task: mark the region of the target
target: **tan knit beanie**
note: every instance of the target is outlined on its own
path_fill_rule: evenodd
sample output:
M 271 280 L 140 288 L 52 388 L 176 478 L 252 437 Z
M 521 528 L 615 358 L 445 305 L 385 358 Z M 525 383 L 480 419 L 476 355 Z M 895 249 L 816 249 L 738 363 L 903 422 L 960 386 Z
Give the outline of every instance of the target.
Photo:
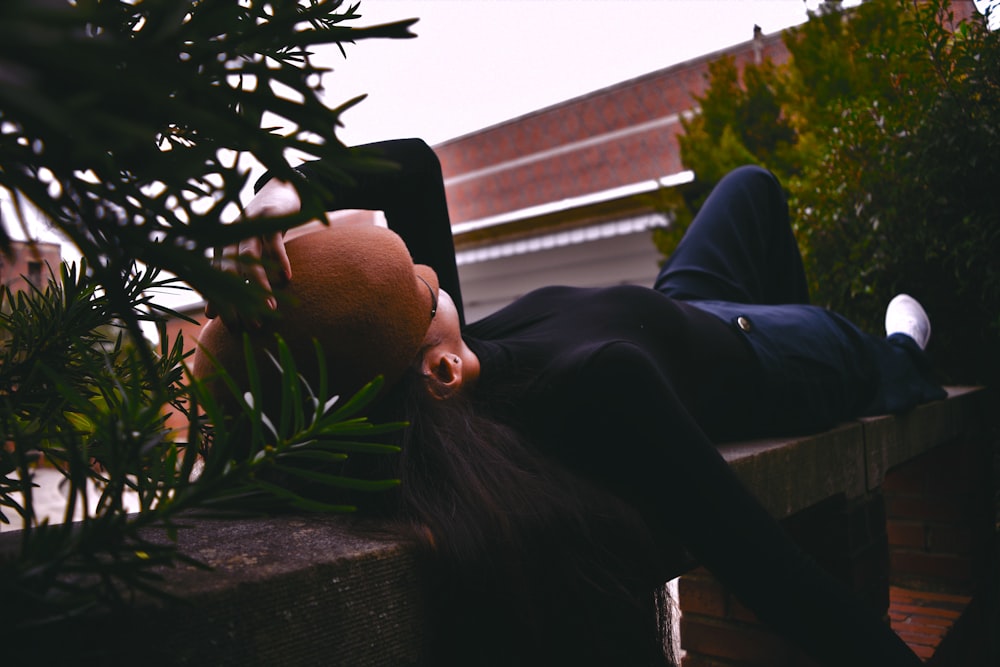
M 388 389 L 415 360 L 428 329 L 437 300 L 438 278 L 430 267 L 414 264 L 402 239 L 390 230 L 372 225 L 334 225 L 285 243 L 294 276 L 285 289 L 276 293 L 279 318 L 264 323 L 260 330 L 249 332 L 255 349 L 276 351 L 275 334 L 280 334 L 293 354 L 299 371 L 317 392 L 318 376 L 313 340 L 320 342 L 326 359 L 329 392 L 347 398 L 379 374 L 385 378 Z M 193 363 L 194 376 L 207 379 L 215 370 L 205 350 L 245 389 L 247 385 L 242 333 L 230 331 L 218 317 L 204 327 Z M 259 352 L 256 359 L 266 388 L 278 379 L 271 363 Z

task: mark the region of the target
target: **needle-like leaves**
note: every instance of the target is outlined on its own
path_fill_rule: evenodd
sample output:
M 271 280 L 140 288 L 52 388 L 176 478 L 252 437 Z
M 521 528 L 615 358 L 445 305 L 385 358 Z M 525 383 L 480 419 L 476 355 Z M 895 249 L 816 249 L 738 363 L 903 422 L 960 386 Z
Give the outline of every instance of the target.
M 372 425 L 358 415 L 378 391 L 379 380 L 353 398 L 328 397 L 325 374 L 314 388 L 302 384 L 293 359 L 281 343 L 274 361 L 283 369 L 282 409 L 265 415 L 256 361 L 248 354 L 251 382 L 246 394 L 229 378 L 219 378 L 242 412 L 236 419 L 204 385 L 186 377 L 183 338 L 150 345 L 139 325 L 183 317 L 156 302 L 151 294 L 167 289 L 195 289 L 207 299 L 229 303 L 248 316 L 262 315 L 259 294 L 212 265 L 209 251 L 250 236 L 285 229 L 320 215 L 325 193 L 302 181 L 289 157 L 297 153 L 322 159 L 325 176 L 345 182 L 349 170 L 386 168 L 384 164 L 343 145 L 336 136 L 340 113 L 362 100 L 356 97 L 331 110 L 321 94 L 324 71 L 313 63 L 312 49 L 376 38 L 408 38 L 411 21 L 371 27 L 351 27 L 359 8 L 339 0 L 242 0 L 238 3 L 191 0 L 3 0 L 0 4 L 0 187 L 18 194 L 15 219 L 0 220 L 0 250 L 9 250 L 12 230 L 27 227 L 27 201 L 83 255 L 78 266 L 61 266 L 59 278 L 16 294 L 0 286 L 0 521 L 23 523 L 14 548 L 0 552 L 0 626 L 9 631 L 94 607 L 126 604 L 130 590 L 157 594 L 163 566 L 190 561 L 173 543 L 187 511 L 261 511 L 277 507 L 316 511 L 349 511 L 351 503 L 305 495 L 282 479 L 353 491 L 392 488 L 393 480 L 356 480 L 338 471 L 349 457 L 393 454 L 394 447 L 366 442 L 401 425 Z M 299 185 L 304 207 L 298 216 L 223 224 L 238 213 L 248 174 L 241 157 L 253 158 L 276 176 Z M 36 516 L 33 474 L 40 461 L 61 473 L 67 501 L 63 520 L 82 515 L 80 522 L 47 524 Z M 167 413 L 187 418 L 181 431 L 168 426 Z M 264 116 L 284 118 L 283 130 L 265 127 Z

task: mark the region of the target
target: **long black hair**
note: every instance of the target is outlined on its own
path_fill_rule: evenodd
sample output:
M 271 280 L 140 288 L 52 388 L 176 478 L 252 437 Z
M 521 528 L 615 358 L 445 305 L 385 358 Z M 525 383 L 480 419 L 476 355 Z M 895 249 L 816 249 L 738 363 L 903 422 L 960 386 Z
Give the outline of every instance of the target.
M 599 486 L 540 454 L 521 431 L 497 416 L 498 398 L 513 391 L 462 393 L 443 401 L 432 397 L 416 366 L 394 389 L 392 403 L 402 410 L 410 426 L 403 432 L 397 472 L 401 482 L 393 511 L 415 534 L 432 580 L 430 598 L 435 601 L 433 664 L 492 665 L 673 665 L 673 648 L 670 639 L 670 605 L 658 567 L 656 539 L 636 511 Z

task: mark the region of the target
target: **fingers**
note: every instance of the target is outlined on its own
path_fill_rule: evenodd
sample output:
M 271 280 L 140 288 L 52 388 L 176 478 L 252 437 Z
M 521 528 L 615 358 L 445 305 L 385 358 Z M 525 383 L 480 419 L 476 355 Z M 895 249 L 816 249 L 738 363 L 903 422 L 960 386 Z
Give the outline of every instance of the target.
M 242 270 L 251 283 L 259 286 L 269 294 L 273 293 L 272 286 L 282 286 L 291 279 L 292 268 L 286 252 L 282 234 L 276 232 L 256 238 L 249 239 L 240 244 L 239 255 Z M 246 218 L 291 216 L 301 210 L 301 200 L 295 186 L 288 182 L 272 179 L 266 183 L 247 205 L 244 212 Z M 268 305 L 274 309 L 273 296 Z
M 240 274 L 248 284 L 254 285 L 267 292 L 271 293 L 271 287 L 267 272 L 263 264 L 264 258 L 262 251 L 262 243 L 259 238 L 255 237 L 240 242 L 237 259 L 237 267 Z
M 274 296 L 274 288 L 284 286 L 292 277 L 292 268 L 284 245 L 283 234 L 275 233 L 246 239 L 229 252 L 223 254 L 220 269 L 239 276 L 250 286 L 266 296 L 264 303 L 267 309 L 273 311 L 277 309 L 277 302 Z M 274 179 L 265 184 L 244 209 L 245 219 L 294 215 L 301 209 L 301 201 L 297 191 L 291 183 Z M 206 303 L 205 315 L 209 318 L 221 317 L 229 328 L 259 328 L 259 321 L 240 318 L 234 308 L 227 304 Z
M 235 262 L 233 258 L 238 250 L 235 248 L 228 248 L 216 247 L 214 251 L 213 266 L 217 271 L 238 275 Z M 206 301 L 204 312 L 207 319 L 214 319 L 220 316 L 227 325 L 235 318 L 226 308 L 212 301 Z
M 262 257 L 266 259 L 272 272 L 270 280 L 272 284 L 282 286 L 292 279 L 292 267 L 285 247 L 283 234 L 275 233 L 261 239 L 261 247 Z
M 277 302 L 273 293 L 275 287 L 283 286 L 290 277 L 290 267 L 281 234 L 274 234 L 263 237 L 253 237 L 241 241 L 238 246 L 227 250 L 217 266 L 220 270 L 239 277 L 253 292 L 264 295 L 263 304 L 269 311 L 277 310 Z M 208 302 L 205 308 L 205 316 L 211 319 L 220 317 L 228 328 L 235 330 L 260 328 L 261 323 L 259 319 L 241 313 L 230 303 L 222 303 Z

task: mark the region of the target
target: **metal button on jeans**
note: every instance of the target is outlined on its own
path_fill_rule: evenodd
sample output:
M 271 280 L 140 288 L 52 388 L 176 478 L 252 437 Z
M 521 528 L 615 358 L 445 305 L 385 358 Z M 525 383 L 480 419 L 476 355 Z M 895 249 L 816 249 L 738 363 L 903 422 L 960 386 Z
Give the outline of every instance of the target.
M 739 328 L 745 332 L 749 333 L 751 331 L 752 327 L 751 321 L 745 316 L 740 316 L 736 318 L 736 323 Z

